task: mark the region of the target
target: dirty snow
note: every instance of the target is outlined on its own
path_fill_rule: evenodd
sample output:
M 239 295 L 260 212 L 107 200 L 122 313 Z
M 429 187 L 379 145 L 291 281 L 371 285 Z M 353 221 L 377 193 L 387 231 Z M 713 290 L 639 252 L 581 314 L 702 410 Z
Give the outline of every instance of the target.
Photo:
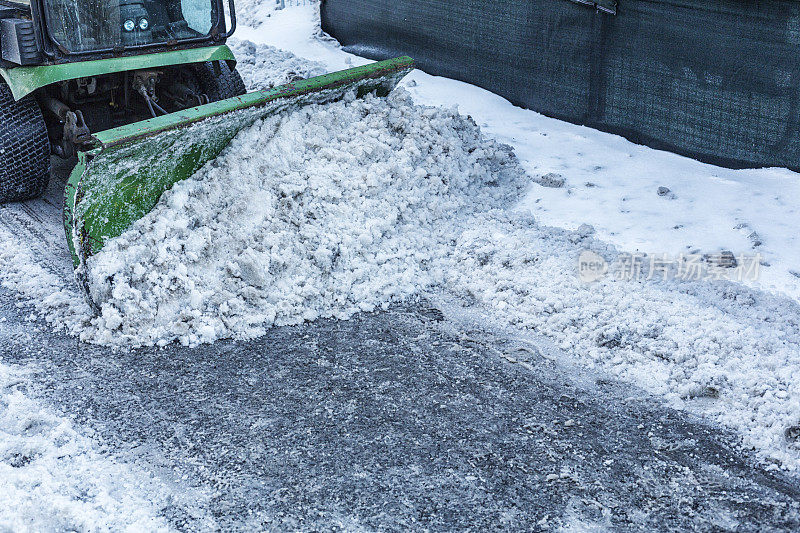
M 0 493 L 2 497 L 0 508 L 0 531 L 166 531 L 171 530 L 159 511 L 170 504 L 170 490 L 150 474 L 114 459 L 101 451 L 97 443 L 82 433 L 70 419 L 61 416 L 31 397 L 28 391 L 30 383 L 24 370 L 0 364 Z
M 520 213 L 532 213 L 540 224 L 577 230 L 590 223 L 595 237 L 624 251 L 675 255 L 687 252 L 712 253 L 727 250 L 737 254 L 759 254 L 763 260 L 759 280 L 749 285 L 774 293 L 775 297 L 732 284 L 704 285 L 674 284 L 650 305 L 645 303 L 659 283 L 619 283 L 615 304 L 627 309 L 636 300 L 645 322 L 666 321 L 649 332 L 638 324 L 635 313 L 601 305 L 581 316 L 579 300 L 587 296 L 597 304 L 597 294 L 614 293 L 611 279 L 589 287 L 576 286 L 569 258 L 550 259 L 553 271 L 563 273 L 552 278 L 548 267 L 535 279 L 514 271 L 504 271 L 506 279 L 494 279 L 498 288 L 511 287 L 524 294 L 534 282 L 544 282 L 551 295 L 538 297 L 552 305 L 541 316 L 524 306 L 525 298 L 511 305 L 508 290 L 484 290 L 487 284 L 478 272 L 461 280 L 477 286 L 482 297 L 495 303 L 499 315 L 536 329 L 542 322 L 550 335 L 566 347 L 582 345 L 592 360 L 651 390 L 670 395 L 676 406 L 707 414 L 743 432 L 747 443 L 791 470 L 800 466 L 800 433 L 799 393 L 791 378 L 799 372 L 798 313 L 797 299 L 800 295 L 800 245 L 795 228 L 800 225 L 800 175 L 785 169 L 730 170 L 631 143 L 620 137 L 563 122 L 514 106 L 501 97 L 472 85 L 415 71 L 401 83 L 420 105 L 450 105 L 457 101 L 460 111 L 473 117 L 485 133 L 511 146 L 534 182 L 515 208 Z M 280 10 L 257 26 L 241 28 L 239 34 L 254 42 L 275 45 L 335 70 L 365 63 L 364 59 L 345 52 L 335 42 L 321 37 L 317 5 Z M 681 352 L 661 358 L 656 339 L 671 339 Z M 492 236 L 487 235 L 489 251 L 498 253 Z M 693 329 L 702 322 L 707 339 Z M 544 230 L 543 249 L 550 238 Z M 718 381 L 726 383 L 720 390 L 713 384 Z M 580 349 L 574 356 L 584 359 Z
M 3 245 L 0 249 L 0 285 L 19 294 L 37 310 L 35 316 L 43 319 L 55 329 L 63 329 L 77 336 L 90 323 L 92 312 L 78 288 L 72 276 L 65 276 L 48 269 L 26 242 L 0 226 L 0 241 Z M 66 255 L 63 260 L 70 261 Z
M 449 109 L 415 107 L 401 90 L 386 99 L 372 98 L 313 107 L 263 120 L 239 134 L 220 157 L 164 195 L 156 208 L 121 236 L 108 242 L 103 250 L 86 262 L 94 300 L 103 305 L 92 340 L 106 343 L 163 344 L 175 340 L 190 346 L 224 337 L 249 338 L 263 334 L 266 327 L 325 317 L 347 318 L 356 312 L 370 310 L 416 293 L 435 282 L 441 272 L 428 268 L 452 238 L 452 224 L 471 213 L 511 204 L 527 180 L 509 149 L 482 137 L 475 123 Z
M 675 407 L 702 413 L 741 432 L 746 444 L 791 470 L 800 466 L 800 383 L 795 377 L 800 374 L 800 306 L 793 302 L 729 282 L 626 281 L 609 278 L 590 284 L 580 280 L 577 274 L 578 256 L 588 249 L 612 262 L 618 256 L 613 246 L 594 238 L 592 228 L 570 231 L 544 227 L 533 223 L 526 214 L 477 215 L 471 228 L 457 234 L 455 245 L 442 262 L 447 266 L 445 287 L 466 302 L 477 302 L 517 327 L 541 333 L 555 340 L 562 349 L 582 359 L 586 366 L 604 369 L 667 399 Z

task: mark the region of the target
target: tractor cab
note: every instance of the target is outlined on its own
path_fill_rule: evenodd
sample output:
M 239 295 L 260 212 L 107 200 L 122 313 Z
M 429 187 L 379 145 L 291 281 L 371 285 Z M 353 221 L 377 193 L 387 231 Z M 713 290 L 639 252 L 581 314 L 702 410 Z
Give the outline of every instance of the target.
M 213 40 L 223 34 L 225 22 L 218 0 L 121 0 L 101 2 L 54 0 L 43 0 L 46 13 L 46 24 L 51 38 L 67 50 L 91 54 L 99 51 L 132 50 L 162 45 Z
M 233 27 L 227 31 L 222 0 L 0 0 L 0 22 L 2 29 L 0 40 L 0 59 L 4 67 L 40 65 L 66 61 L 80 61 L 90 57 L 101 57 L 139 54 L 154 50 L 193 47 L 222 42 L 232 33 Z

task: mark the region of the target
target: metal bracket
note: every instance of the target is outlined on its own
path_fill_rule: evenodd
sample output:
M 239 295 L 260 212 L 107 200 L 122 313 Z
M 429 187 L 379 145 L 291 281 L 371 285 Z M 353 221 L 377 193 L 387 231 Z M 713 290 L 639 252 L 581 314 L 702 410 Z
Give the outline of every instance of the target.
M 56 154 L 66 158 L 74 156 L 80 147 L 91 141 L 91 133 L 85 122 L 82 112 L 79 110 L 67 112 L 65 118 L 61 144 L 56 150 Z
M 570 0 L 570 1 L 594 7 L 599 11 L 611 14 L 616 15 L 617 10 L 618 0 Z

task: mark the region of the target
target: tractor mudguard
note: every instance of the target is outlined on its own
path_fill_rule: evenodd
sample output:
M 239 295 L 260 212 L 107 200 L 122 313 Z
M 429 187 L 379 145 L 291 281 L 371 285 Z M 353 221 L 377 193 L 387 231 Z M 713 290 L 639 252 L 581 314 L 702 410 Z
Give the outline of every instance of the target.
M 94 135 L 95 148 L 81 153 L 67 183 L 65 194 L 64 222 L 68 246 L 73 259 L 77 281 L 84 291 L 90 304 L 97 310 L 97 305 L 90 294 L 85 265 L 87 258 L 101 250 L 106 241 L 120 235 L 154 208 L 162 194 L 177 182 L 190 177 L 207 162 L 217 157 L 238 132 L 262 118 L 293 108 L 336 101 L 354 89 L 358 97 L 374 92 L 384 97 L 413 67 L 413 59 L 401 57 L 291 83 L 271 89 L 258 91 L 101 132 Z

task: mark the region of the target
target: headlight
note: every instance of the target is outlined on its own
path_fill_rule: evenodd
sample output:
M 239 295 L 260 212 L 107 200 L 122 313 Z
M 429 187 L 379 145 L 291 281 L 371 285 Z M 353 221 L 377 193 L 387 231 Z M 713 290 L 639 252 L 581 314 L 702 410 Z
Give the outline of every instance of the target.
M 139 20 L 138 26 L 140 30 L 145 31 L 149 28 L 149 21 L 145 18 L 143 18 Z
M 135 24 L 134 20 L 128 19 L 123 24 L 123 28 L 125 31 L 132 32 L 135 28 Z

